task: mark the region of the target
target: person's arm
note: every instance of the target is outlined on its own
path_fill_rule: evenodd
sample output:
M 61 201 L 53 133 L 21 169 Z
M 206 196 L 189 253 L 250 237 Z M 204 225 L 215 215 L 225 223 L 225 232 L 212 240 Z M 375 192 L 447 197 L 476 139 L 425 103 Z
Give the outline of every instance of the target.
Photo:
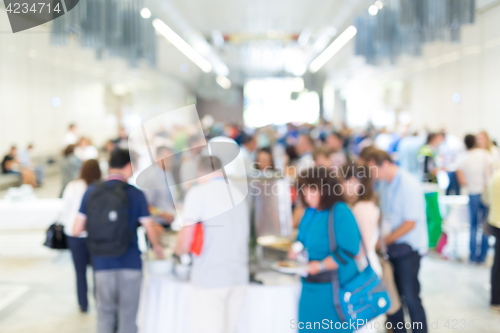
M 387 245 L 393 244 L 396 240 L 403 236 L 415 228 L 416 221 L 405 221 L 397 228 L 387 236 L 384 239 L 384 243 Z
M 141 224 L 145 229 L 146 233 L 146 235 L 152 246 L 152 249 L 155 254 L 159 259 L 163 259 L 164 257 L 164 252 L 159 240 L 159 234 L 156 230 L 155 226 L 155 222 L 149 217 L 144 217 L 139 219 L 139 220 Z
M 308 267 L 307 272 L 311 275 L 315 275 L 323 271 L 324 270 L 334 270 L 338 268 L 338 264 L 335 262 L 331 256 L 327 256 L 324 260 L 320 261 L 312 261 L 308 263 Z
M 174 253 L 180 256 L 190 252 L 192 244 L 194 240 L 195 229 L 196 225 L 188 222 L 186 226 L 183 227 L 177 235 L 176 244 L 174 248 Z
M 404 187 L 402 191 L 397 193 L 403 197 L 402 218 L 403 222 L 398 226 L 388 235 L 384 239 L 385 244 L 389 245 L 396 242 L 400 238 L 410 232 L 416 227 L 416 223 L 426 223 L 424 216 L 425 216 L 425 196 L 421 184 L 414 180 L 413 185 Z M 425 237 L 427 237 L 426 233 Z
M 86 215 L 80 213 L 76 216 L 73 228 L 73 235 L 76 237 L 86 230 Z
M 459 168 L 456 172 L 457 179 L 459 183 L 460 186 L 463 187 L 467 185 L 465 177 L 463 173 Z

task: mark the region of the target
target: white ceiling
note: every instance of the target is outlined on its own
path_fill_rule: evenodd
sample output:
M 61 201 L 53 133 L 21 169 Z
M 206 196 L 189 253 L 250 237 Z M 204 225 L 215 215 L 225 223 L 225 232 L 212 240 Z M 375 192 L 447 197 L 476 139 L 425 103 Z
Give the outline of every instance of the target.
M 237 0 L 172 0 L 171 2 L 188 21 L 199 31 L 208 36 L 215 30 L 219 30 L 224 34 L 244 33 L 265 34 L 270 30 L 280 30 L 285 32 L 298 34 L 306 28 L 315 30 L 320 29 L 330 23 L 335 15 L 348 0 Z
M 246 78 L 254 76 L 297 75 L 304 71 L 309 62 L 327 46 L 337 31 L 341 31 L 352 23 L 352 17 L 360 11 L 366 9 L 372 1 L 368 0 L 213 0 L 149 0 L 146 4 L 152 9 L 153 15 L 162 19 L 175 31 L 188 41 L 191 34 L 196 33 L 211 43 L 212 50 L 230 69 L 229 77 L 233 82 L 242 83 Z M 187 78 L 192 78 L 200 74 L 195 68 L 195 72 L 180 74 L 178 68 L 182 59 L 171 54 L 176 51 L 171 46 L 168 53 L 168 62 L 174 64 L 174 71 Z M 212 43 L 212 35 L 213 31 L 219 31 L 226 37 L 241 37 L 239 41 L 231 40 L 225 42 L 223 46 L 217 46 Z M 307 30 L 310 36 L 305 43 L 299 44 L 295 38 Z M 196 66 L 188 60 L 184 60 L 192 68 Z M 167 53 L 160 51 L 160 57 L 164 57 Z M 165 64 L 165 59 L 160 59 L 160 63 Z

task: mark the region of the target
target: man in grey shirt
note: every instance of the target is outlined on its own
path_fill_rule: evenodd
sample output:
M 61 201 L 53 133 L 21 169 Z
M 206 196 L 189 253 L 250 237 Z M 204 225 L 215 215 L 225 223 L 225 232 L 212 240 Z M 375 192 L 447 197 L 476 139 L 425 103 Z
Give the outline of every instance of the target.
M 200 222 L 203 230 L 203 245 L 200 255 L 194 255 L 191 276 L 191 280 L 193 287 L 191 305 L 191 319 L 190 326 L 192 332 L 234 332 L 239 318 L 246 293 L 246 287 L 249 275 L 248 268 L 249 216 L 248 206 L 245 200 L 233 207 L 230 196 L 237 197 L 236 188 L 229 190 L 221 168 L 220 160 L 215 157 L 204 156 L 199 159 L 198 172 L 199 172 L 198 185 L 191 188 L 186 195 L 183 210 L 183 227 L 178 236 L 175 252 L 180 255 L 190 252 L 195 236 L 196 224 Z

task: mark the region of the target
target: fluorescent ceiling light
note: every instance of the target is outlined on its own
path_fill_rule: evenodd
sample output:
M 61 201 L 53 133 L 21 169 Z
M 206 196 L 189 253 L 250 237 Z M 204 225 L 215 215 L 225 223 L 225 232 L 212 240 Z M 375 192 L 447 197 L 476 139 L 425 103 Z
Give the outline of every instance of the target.
M 350 40 L 356 35 L 357 29 L 353 26 L 349 26 L 346 30 L 327 47 L 317 58 L 313 60 L 309 66 L 310 72 L 315 73 L 347 43 Z
M 199 54 L 196 50 L 191 47 L 187 42 L 178 35 L 160 19 L 153 19 L 153 25 L 158 32 L 162 35 L 186 56 L 205 72 L 208 73 L 212 71 L 212 66 L 210 62 Z
M 140 13 L 142 17 L 142 18 L 146 19 L 151 17 L 151 11 L 147 8 L 143 8 Z
M 231 82 L 228 78 L 224 76 L 219 75 L 216 77 L 216 81 L 223 89 L 227 89 L 231 88 Z

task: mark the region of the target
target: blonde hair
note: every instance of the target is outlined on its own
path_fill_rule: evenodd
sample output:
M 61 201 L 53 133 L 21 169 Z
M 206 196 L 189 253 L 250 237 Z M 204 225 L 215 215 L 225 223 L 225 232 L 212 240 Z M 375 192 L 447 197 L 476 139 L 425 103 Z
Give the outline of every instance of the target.
M 492 148 L 493 144 L 493 143 L 489 136 L 487 132 L 483 130 L 484 131 L 481 131 L 477 134 L 479 135 L 481 134 L 485 136 L 486 140 L 486 149 L 489 150 Z

